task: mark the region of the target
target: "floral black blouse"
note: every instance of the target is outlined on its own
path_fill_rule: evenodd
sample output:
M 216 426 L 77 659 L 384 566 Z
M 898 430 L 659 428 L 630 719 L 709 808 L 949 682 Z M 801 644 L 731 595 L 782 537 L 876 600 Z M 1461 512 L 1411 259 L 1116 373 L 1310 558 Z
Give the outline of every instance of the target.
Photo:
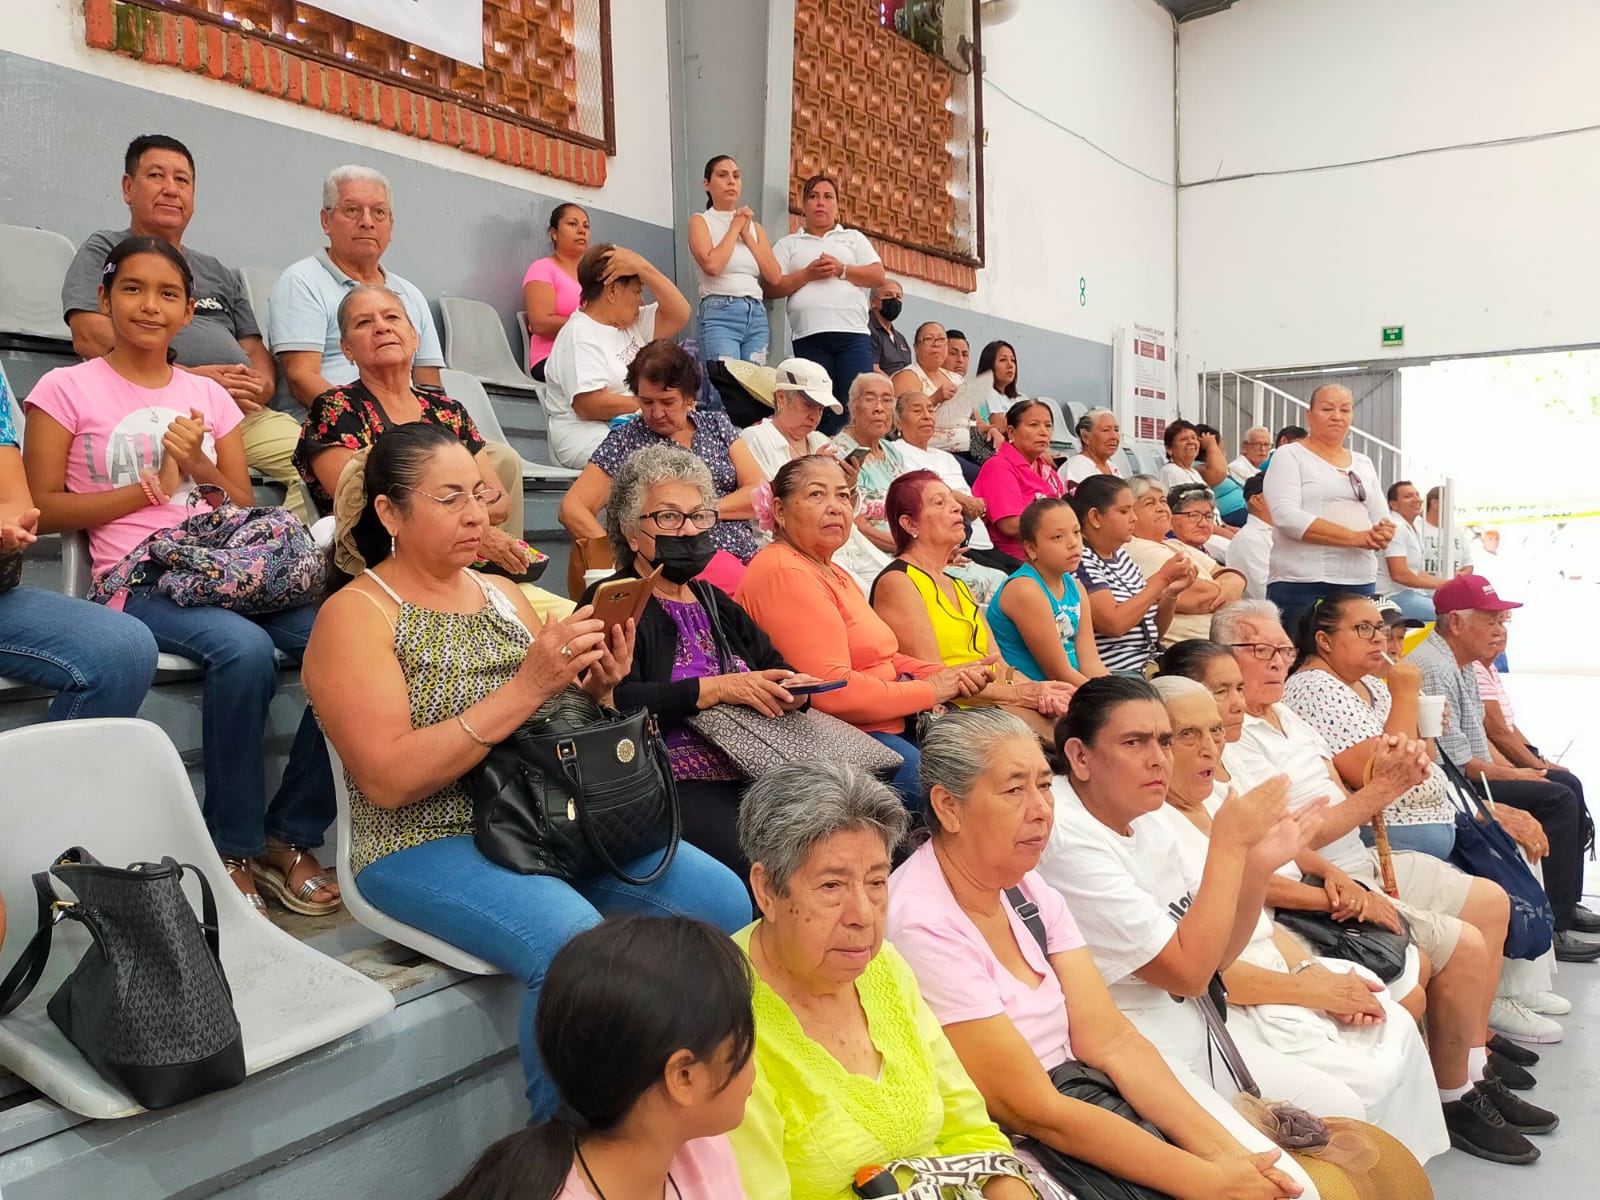
M 312 461 L 325 450 L 339 448 L 357 451 L 369 446 L 378 435 L 395 425 L 376 397 L 359 381 L 330 389 L 315 399 L 302 430 L 293 460 L 321 516 L 333 512 L 333 502 L 312 471 Z M 449 428 L 475 456 L 486 444 L 463 406 L 437 387 L 413 384 L 413 393 L 422 408 L 420 420 Z

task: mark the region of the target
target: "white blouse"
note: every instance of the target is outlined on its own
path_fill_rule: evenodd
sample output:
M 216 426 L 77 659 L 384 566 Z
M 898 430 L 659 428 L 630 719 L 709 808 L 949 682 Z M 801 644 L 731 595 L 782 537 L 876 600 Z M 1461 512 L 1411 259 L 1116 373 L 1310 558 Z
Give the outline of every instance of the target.
M 1349 528 L 1365 530 L 1388 516 L 1385 498 L 1374 464 L 1366 455 L 1352 451 L 1349 469 L 1336 468 L 1298 443 L 1279 448 L 1270 459 L 1263 487 L 1274 528 L 1269 582 L 1320 583 L 1358 585 L 1375 583 L 1378 555 L 1371 549 L 1317 545 L 1301 539 L 1314 520 L 1320 519 Z

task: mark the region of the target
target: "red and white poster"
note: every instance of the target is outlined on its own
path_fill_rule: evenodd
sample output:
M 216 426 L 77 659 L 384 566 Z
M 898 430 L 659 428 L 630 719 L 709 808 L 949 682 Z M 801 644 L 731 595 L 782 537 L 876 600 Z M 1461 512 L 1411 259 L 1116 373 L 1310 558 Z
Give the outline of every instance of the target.
M 1164 331 L 1140 325 L 1134 325 L 1131 337 L 1130 413 L 1132 420 L 1131 436 L 1143 441 L 1161 441 L 1171 410 L 1169 400 L 1170 376 L 1169 348 Z

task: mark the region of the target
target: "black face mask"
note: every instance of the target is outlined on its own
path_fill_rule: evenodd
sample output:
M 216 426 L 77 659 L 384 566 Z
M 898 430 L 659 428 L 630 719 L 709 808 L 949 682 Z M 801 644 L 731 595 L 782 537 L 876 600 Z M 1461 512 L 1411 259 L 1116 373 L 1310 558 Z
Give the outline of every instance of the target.
M 708 530 L 678 537 L 667 536 L 655 538 L 656 553 L 650 563 L 661 568 L 662 577 L 671 583 L 680 586 L 686 584 L 704 571 L 717 551 Z
M 902 299 L 890 297 L 880 300 L 880 312 L 883 319 L 892 323 L 901 315 L 903 307 Z

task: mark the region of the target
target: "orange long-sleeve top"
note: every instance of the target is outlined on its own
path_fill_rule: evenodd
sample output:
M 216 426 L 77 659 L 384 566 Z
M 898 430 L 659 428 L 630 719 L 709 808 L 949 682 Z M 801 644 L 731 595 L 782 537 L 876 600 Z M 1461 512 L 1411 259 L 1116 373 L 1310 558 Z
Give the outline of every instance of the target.
M 823 567 L 783 543 L 774 543 L 761 550 L 750 563 L 735 597 L 794 670 L 826 680 L 847 679 L 847 687 L 814 696 L 813 707 L 870 732 L 901 733 L 906 716 L 931 708 L 935 702 L 934 689 L 924 678 L 943 668 L 900 653 L 894 633 L 874 611 L 852 576 L 833 564 Z M 902 673 L 918 677 L 911 680 L 897 680 Z

